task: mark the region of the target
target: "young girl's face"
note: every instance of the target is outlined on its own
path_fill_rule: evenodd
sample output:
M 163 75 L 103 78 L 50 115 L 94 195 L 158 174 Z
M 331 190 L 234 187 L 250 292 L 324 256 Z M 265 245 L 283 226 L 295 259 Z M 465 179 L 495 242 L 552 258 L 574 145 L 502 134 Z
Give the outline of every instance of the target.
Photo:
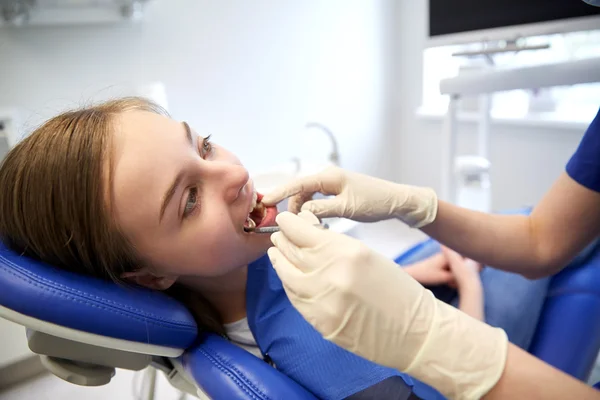
M 211 277 L 223 275 L 260 257 L 270 245 L 269 235 L 248 234 L 242 229 L 252 207 L 254 188 L 248 172 L 233 154 L 211 142 L 209 138 L 188 128 L 186 124 L 150 112 L 130 111 L 117 118 L 111 156 L 111 209 L 118 224 L 147 265 L 154 273 L 175 278 L 182 276 L 198 276 Z

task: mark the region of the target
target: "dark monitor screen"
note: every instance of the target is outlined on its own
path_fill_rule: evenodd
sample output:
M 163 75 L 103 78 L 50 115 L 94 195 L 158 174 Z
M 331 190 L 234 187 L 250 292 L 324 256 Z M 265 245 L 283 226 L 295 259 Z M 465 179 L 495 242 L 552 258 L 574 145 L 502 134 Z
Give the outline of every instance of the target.
M 520 25 L 554 21 L 573 18 L 600 15 L 600 7 L 595 7 L 587 4 L 581 0 L 429 0 L 429 36 L 431 37 L 496 28 L 501 28 Z

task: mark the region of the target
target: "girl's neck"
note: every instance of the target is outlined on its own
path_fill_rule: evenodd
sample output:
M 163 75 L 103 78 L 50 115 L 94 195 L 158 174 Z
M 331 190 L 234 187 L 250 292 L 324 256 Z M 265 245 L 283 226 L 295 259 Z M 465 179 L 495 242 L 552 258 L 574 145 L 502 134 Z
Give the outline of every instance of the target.
M 237 321 L 246 317 L 246 293 L 247 267 L 237 268 L 227 274 L 222 276 L 206 278 L 207 277 L 188 277 L 181 281 L 181 283 L 193 290 L 201 293 L 203 297 L 213 305 L 219 313 L 224 324 Z

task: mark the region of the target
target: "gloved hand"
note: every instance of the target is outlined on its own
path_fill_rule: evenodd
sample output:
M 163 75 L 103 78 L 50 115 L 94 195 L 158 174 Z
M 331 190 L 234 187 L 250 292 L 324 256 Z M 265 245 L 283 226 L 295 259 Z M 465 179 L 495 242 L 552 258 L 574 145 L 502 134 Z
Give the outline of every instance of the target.
M 356 173 L 346 171 L 336 167 L 330 167 L 317 174 L 301 178 L 279 188 L 263 197 L 262 203 L 266 205 L 274 205 L 291 196 L 288 210 L 296 214 L 301 210 L 313 212 L 318 218 L 335 217 L 342 217 L 361 222 L 373 222 L 393 218 L 398 218 L 410 226 L 419 228 L 429 224 L 434 221 L 437 211 L 437 197 L 434 191 L 430 189 L 398 184 Z M 318 192 L 327 195 L 335 195 L 335 198 L 309 201 L 313 195 Z
M 303 212 L 298 216 L 284 212 L 276 218 L 282 232 L 271 235 L 275 247 L 269 249 L 268 254 L 292 304 L 325 338 L 361 356 L 383 365 L 398 369 L 434 387 L 450 399 L 479 399 L 495 385 L 503 372 L 508 346 L 507 337 L 503 330 L 485 324 L 434 298 L 431 292 L 423 287 L 393 262 L 371 250 L 358 240 L 336 233 L 311 226 L 317 220 L 312 214 Z

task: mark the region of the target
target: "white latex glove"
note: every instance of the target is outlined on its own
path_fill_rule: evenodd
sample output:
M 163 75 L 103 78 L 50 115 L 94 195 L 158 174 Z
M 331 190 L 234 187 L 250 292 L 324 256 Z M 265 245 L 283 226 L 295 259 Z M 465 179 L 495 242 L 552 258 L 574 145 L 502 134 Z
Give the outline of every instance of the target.
M 398 218 L 410 226 L 420 228 L 433 222 L 436 216 L 438 203 L 436 193 L 431 189 L 398 184 L 360 174 L 347 171 L 337 167 L 330 167 L 317 174 L 301 178 L 279 188 L 264 196 L 262 203 L 266 205 L 274 205 L 289 197 L 289 211 L 297 214 L 300 210 L 313 212 L 318 218 L 335 217 L 342 217 L 361 222 L 373 222 L 393 218 Z M 336 195 L 333 199 L 311 200 L 313 195 L 318 192 L 327 195 Z
M 398 369 L 434 387 L 451 399 L 479 399 L 497 383 L 504 369 L 508 345 L 507 337 L 504 331 L 481 322 L 438 300 L 392 261 L 371 250 L 359 241 L 344 235 L 314 227 L 317 217 L 303 212 L 299 216 L 289 213 L 281 213 L 276 220 L 282 231 L 271 236 L 276 247 L 270 248 L 268 254 L 292 304 L 326 339 L 376 363 Z

